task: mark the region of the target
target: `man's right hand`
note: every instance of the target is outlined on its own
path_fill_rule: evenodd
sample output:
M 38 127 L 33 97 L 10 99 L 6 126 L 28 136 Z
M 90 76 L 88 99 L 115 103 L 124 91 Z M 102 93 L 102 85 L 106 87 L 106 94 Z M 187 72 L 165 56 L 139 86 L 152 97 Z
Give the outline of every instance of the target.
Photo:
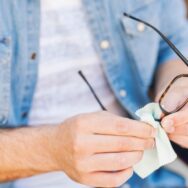
M 105 112 L 98 112 L 94 113 L 86 114 L 74 117 L 67 120 L 61 125 L 56 127 L 58 131 L 53 141 L 55 148 L 53 154 L 59 170 L 63 170 L 70 178 L 82 184 L 97 187 L 116 187 L 121 185 L 131 177 L 133 173 L 133 166 L 142 159 L 143 151 L 153 147 L 154 145 L 155 130 L 150 126 L 144 123 L 126 118 L 124 118 Z

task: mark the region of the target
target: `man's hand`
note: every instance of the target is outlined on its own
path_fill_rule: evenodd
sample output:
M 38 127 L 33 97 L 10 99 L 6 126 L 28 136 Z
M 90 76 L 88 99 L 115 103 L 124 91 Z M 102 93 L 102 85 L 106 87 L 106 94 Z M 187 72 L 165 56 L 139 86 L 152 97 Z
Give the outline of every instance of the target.
M 162 125 L 167 133 L 169 134 L 169 138 L 174 142 L 182 146 L 183 147 L 188 148 L 188 107 L 186 106 L 185 108 L 180 111 L 171 115 L 164 117 L 162 121 Z M 158 101 L 161 95 L 164 91 L 164 90 L 173 78 L 174 78 L 178 75 L 183 74 L 188 74 L 188 68 L 179 60 L 173 60 L 175 61 L 170 61 L 163 64 L 159 66 L 156 77 L 156 84 L 155 89 L 156 101 Z M 187 99 L 188 95 L 188 82 L 188 78 L 184 78 L 177 81 L 175 85 L 174 83 L 173 86 L 169 91 L 173 93 L 169 94 L 168 94 L 167 98 L 170 101 L 166 100 L 167 107 L 169 109 L 175 109 L 175 107 L 183 102 Z
M 183 110 L 165 117 L 162 121 L 162 124 L 165 130 L 169 135 L 169 138 L 174 142 L 178 144 L 183 147 L 188 149 L 188 108 L 187 108 Z
M 185 148 L 188 148 L 188 105 L 185 106 L 185 107 L 178 112 L 175 113 L 167 116 L 163 118 L 162 123 L 163 126 L 165 130 L 169 135 L 169 138 L 174 142 Z M 164 98 L 164 103 L 162 104 L 167 111 L 174 111 L 186 101 L 188 97 L 188 77 L 184 77 L 180 78 L 175 82 L 171 86 L 169 90 L 166 94 Z
M 58 134 L 55 139 L 55 144 L 58 149 L 56 150 L 55 157 L 59 166 L 59 170 L 63 170 L 69 177 L 78 182 L 86 185 L 98 187 L 116 187 L 121 185 L 131 177 L 133 172 L 133 166 L 141 160 L 143 152 L 146 149 L 152 148 L 154 145 L 155 130 L 150 126 L 144 123 L 116 116 L 107 112 L 100 112 L 98 113 L 94 113 L 76 116 L 66 121 L 61 125 L 59 127 Z
M 27 127 L 11 129 L 0 129 L 0 182 L 14 180 L 16 179 L 54 171 L 63 171 L 71 178 L 78 182 L 95 187 L 116 187 L 120 185 L 130 178 L 133 172 L 132 167 L 142 158 L 143 150 L 154 147 L 154 142 L 155 130 L 147 124 L 121 117 L 116 116 L 107 112 L 100 112 L 76 116 L 69 119 L 60 125 L 52 126 Z

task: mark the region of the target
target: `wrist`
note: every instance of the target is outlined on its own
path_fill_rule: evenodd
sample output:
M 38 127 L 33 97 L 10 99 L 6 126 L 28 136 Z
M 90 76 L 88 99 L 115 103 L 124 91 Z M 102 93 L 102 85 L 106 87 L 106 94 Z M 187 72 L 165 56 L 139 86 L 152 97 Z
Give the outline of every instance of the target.
M 13 180 L 18 178 L 22 178 L 44 173 L 55 171 L 59 171 L 60 169 L 56 161 L 55 156 L 56 156 L 54 146 L 56 147 L 56 137 L 57 131 L 56 126 L 40 126 L 36 127 L 25 127 L 17 129 L 7 130 L 9 129 L 1 130 L 0 141 L 1 145 L 0 166 L 0 181 L 6 181 Z
M 39 144 L 42 146 L 42 151 L 44 152 L 40 153 L 43 155 L 41 160 L 43 160 L 45 167 L 44 166 L 42 167 L 46 172 L 59 171 L 61 170 L 62 171 L 61 167 L 60 167 L 57 159 L 58 159 L 60 148 L 60 144 L 58 140 L 58 136 L 59 126 L 55 125 L 51 126 L 44 126 L 41 128 Z

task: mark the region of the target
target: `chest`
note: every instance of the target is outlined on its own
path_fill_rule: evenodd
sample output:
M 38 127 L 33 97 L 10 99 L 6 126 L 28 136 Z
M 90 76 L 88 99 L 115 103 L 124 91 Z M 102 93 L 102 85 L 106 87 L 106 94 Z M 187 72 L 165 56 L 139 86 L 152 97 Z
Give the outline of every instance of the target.
M 87 21 L 93 37 L 95 48 L 102 60 L 104 66 L 106 70 L 106 74 L 110 83 L 116 92 L 122 88 L 127 80 L 131 80 L 131 76 L 134 71 L 135 81 L 140 85 L 146 87 L 150 84 L 157 58 L 159 40 L 155 33 L 147 28 L 141 28 L 137 23 L 123 17 L 123 12 L 125 11 L 143 19 L 158 27 L 160 26 L 160 11 L 161 1 L 151 0 L 95 0 L 97 1 L 82 0 L 85 12 L 87 16 Z M 2 108 L 2 112 L 8 111 L 13 102 L 14 109 L 11 111 L 16 111 L 16 115 L 24 119 L 30 108 L 34 91 L 36 86 L 38 63 L 40 23 L 40 1 L 36 0 L 16 0 L 12 1 L 2 0 L 0 3 L 0 40 L 0 67 L 0 83 L 3 83 L 1 90 L 0 98 L 5 102 L 6 110 Z M 3 65 L 4 61 L 8 61 L 8 65 Z M 141 73 L 147 69 L 146 75 Z M 114 80 L 118 81 L 118 85 Z M 8 77 L 2 75 L 9 75 Z

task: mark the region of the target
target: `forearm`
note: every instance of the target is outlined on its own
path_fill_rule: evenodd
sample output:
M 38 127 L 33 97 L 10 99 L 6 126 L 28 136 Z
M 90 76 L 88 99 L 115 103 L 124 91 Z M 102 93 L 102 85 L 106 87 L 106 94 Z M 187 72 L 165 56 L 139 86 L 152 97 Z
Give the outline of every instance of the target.
M 162 92 L 173 78 L 179 74 L 188 73 L 188 69 L 181 60 L 173 60 L 175 61 L 170 61 L 159 66 L 159 67 L 156 73 L 155 86 L 155 94 L 156 98 L 159 98 Z
M 0 130 L 0 182 L 7 181 L 30 176 L 38 174 L 56 170 L 56 165 L 53 158 L 53 155 L 55 148 L 53 147 L 51 138 L 53 138 L 55 133 L 55 128 L 53 129 L 47 126 L 42 126 L 37 128 L 28 128 L 8 129 L 4 129 Z

